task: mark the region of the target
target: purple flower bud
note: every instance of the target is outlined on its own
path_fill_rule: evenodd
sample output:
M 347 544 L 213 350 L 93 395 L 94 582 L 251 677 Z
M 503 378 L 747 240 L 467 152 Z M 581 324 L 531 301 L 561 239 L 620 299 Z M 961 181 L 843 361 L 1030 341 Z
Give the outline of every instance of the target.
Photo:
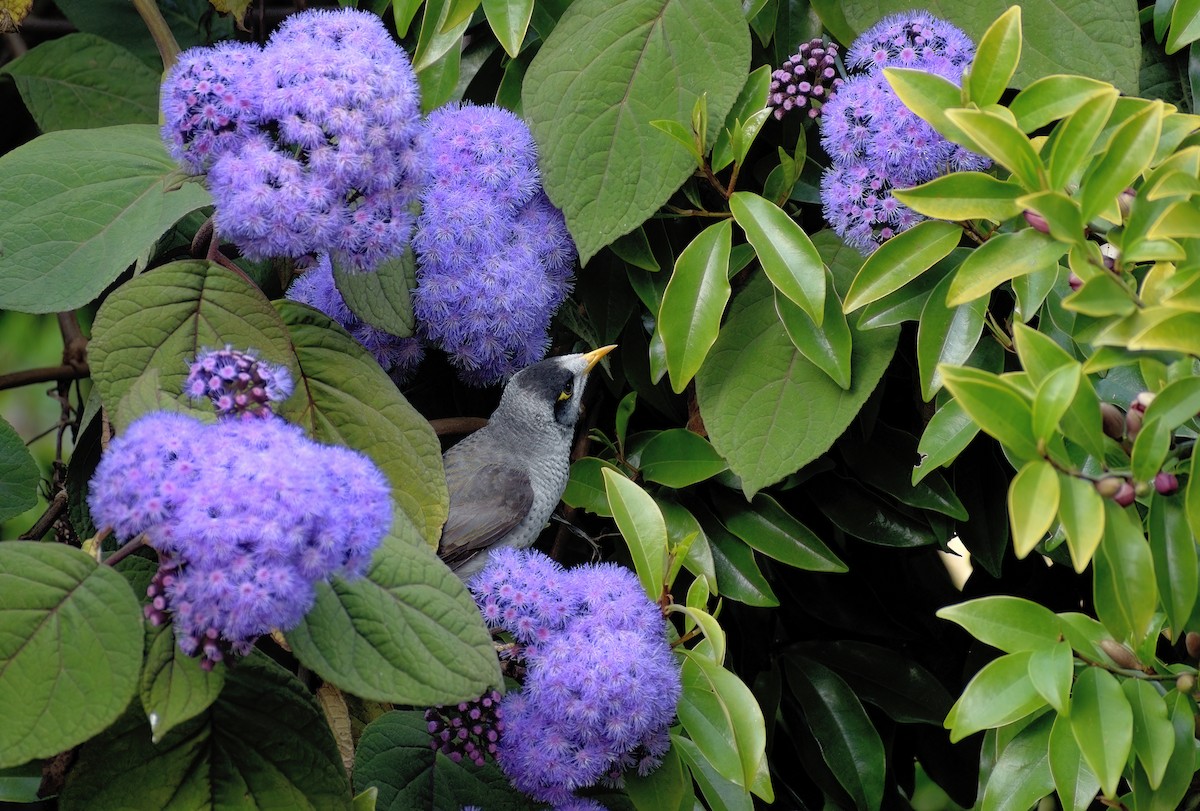
M 819 38 L 800 45 L 798 51 L 784 63 L 783 69 L 773 72 L 767 107 L 774 108 L 775 118 L 781 118 L 788 111 L 796 107 L 809 107 L 809 117 L 818 117 L 822 108 L 822 104 L 812 104 L 814 100 L 827 98 L 842 82 L 834 79 L 835 70 L 825 67 L 835 63 L 838 47 L 834 42 L 827 45 Z
M 1179 482 L 1177 476 L 1171 473 L 1160 472 L 1153 478 L 1153 484 L 1156 491 L 1162 495 L 1171 495 L 1178 491 L 1179 487 Z
M 1023 216 L 1029 226 L 1035 230 L 1045 234 L 1050 232 L 1049 226 L 1044 216 L 1037 212 L 1027 209 L 1023 212 Z
M 1134 502 L 1136 495 L 1136 491 L 1133 485 L 1127 481 L 1122 483 L 1117 492 L 1113 497 L 1113 501 L 1122 507 L 1128 507 Z

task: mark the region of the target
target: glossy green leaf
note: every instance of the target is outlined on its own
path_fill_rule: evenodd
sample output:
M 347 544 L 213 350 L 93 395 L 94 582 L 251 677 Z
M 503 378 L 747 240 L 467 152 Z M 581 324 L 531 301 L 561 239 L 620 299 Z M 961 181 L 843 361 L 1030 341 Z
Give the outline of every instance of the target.
M 40 480 L 40 469 L 20 436 L 8 422 L 0 417 L 0 521 L 5 521 L 35 507 L 38 501 L 38 488 Z
M 1196 541 L 1190 530 L 1183 500 L 1176 495 L 1166 496 L 1155 494 L 1151 499 L 1147 526 L 1156 580 L 1161 602 L 1166 614 L 1172 641 L 1177 641 L 1192 616 L 1200 588 L 1200 562 L 1198 558 Z
M 76 746 L 101 732 L 119 717 L 136 691 L 142 651 L 142 618 L 139 603 L 124 578 L 110 567 L 98 565 L 89 555 L 63 544 L 20 541 L 0 542 L 0 700 L 6 717 L 0 728 L 0 767 L 14 766 L 36 758 L 50 757 Z
M 969 100 L 981 108 L 998 102 L 1013 76 L 1020 58 L 1021 48 L 1021 6 L 1012 6 L 993 23 L 979 40 L 974 59 L 965 81 Z
M 751 280 L 731 304 L 727 321 L 710 355 L 696 377 L 697 400 L 712 443 L 742 481 L 743 490 L 749 495 L 792 473 L 828 449 L 853 418 L 877 384 L 892 355 L 898 335 L 894 328 L 853 333 L 852 368 L 855 372 L 850 391 L 844 391 L 798 352 L 775 315 L 773 291 L 761 276 Z
M 333 262 L 333 277 L 338 290 L 346 304 L 362 321 L 397 337 L 407 337 L 412 335 L 415 325 L 411 292 L 416 286 L 415 259 L 410 248 L 401 257 L 383 261 L 374 272 L 364 273 L 344 270 L 337 262 Z
M 878 809 L 882 801 L 886 761 L 883 743 L 854 692 L 837 674 L 812 659 L 797 655 L 790 655 L 784 658 L 788 684 L 802 706 L 805 720 L 821 748 L 822 757 L 844 789 L 848 792 L 858 808 Z
M 563 502 L 572 507 L 582 508 L 599 516 L 612 517 L 604 484 L 602 472 L 605 468 L 619 473 L 618 468 L 610 462 L 594 457 L 583 457 L 572 463 L 569 480 L 562 496 Z
M 995 113 L 981 110 L 956 109 L 946 111 L 946 116 L 976 144 L 983 153 L 1009 171 L 1014 179 L 1030 191 L 1042 189 L 1046 183 L 1044 168 L 1037 153 L 1027 137 L 1009 120 Z
M 1118 95 L 1114 88 L 1108 87 L 1105 91 L 1096 94 L 1085 101 L 1067 118 L 1056 127 L 1054 140 L 1047 159 L 1051 188 L 1062 189 L 1083 168 L 1091 153 L 1092 148 L 1114 108 Z
M 943 367 L 942 374 L 946 387 L 984 431 L 998 440 L 1022 459 L 1031 459 L 1041 456 L 1032 438 L 1032 412 L 1030 403 L 1000 377 L 966 367 Z
M 1069 550 L 1075 571 L 1080 574 L 1086 569 L 1103 537 L 1105 524 L 1103 500 L 1090 481 L 1076 477 L 1059 474 L 1059 519 L 1066 535 Z
M 1032 651 L 1029 663 L 1029 676 L 1036 690 L 1057 713 L 1064 715 L 1069 714 L 1069 695 L 1071 688 L 1073 672 L 1073 654 L 1070 644 L 1062 639 L 1050 647 L 1040 647 Z
M 1011 284 L 1016 300 L 1014 308 L 1014 323 L 1019 322 L 1029 323 L 1038 316 L 1045 301 L 1056 285 L 1062 270 L 1061 266 L 1057 265 L 1011 279 Z
M 672 386 L 677 393 L 682 392 L 702 365 L 718 335 L 722 316 L 731 293 L 727 274 L 731 240 L 732 226 L 730 220 L 723 220 L 702 231 L 681 253 L 665 291 L 659 311 L 657 328 L 662 337 Z
M 956 277 L 949 275 L 934 288 L 922 311 L 917 333 L 917 360 L 922 399 L 929 402 L 943 386 L 941 364 L 953 366 L 965 363 L 976 348 L 983 330 L 988 301 L 983 297 L 955 306 L 947 306 L 944 301 Z
M 1078 677 L 1072 696 L 1071 727 L 1074 737 L 1087 764 L 1096 775 L 1106 796 L 1115 797 L 1120 777 L 1132 747 L 1133 731 L 1133 713 L 1117 679 L 1106 671 L 1097 667 L 1086 668 Z
M 1021 719 L 1047 704 L 1045 699 L 1040 696 L 1029 677 L 1028 668 L 1031 652 L 1027 650 L 1002 656 L 984 666 L 968 684 L 944 721 L 944 726 L 950 730 L 951 741 L 956 742 L 977 731 L 999 727 Z
M 675 488 L 682 488 L 707 479 L 726 469 L 728 465 L 707 440 L 685 428 L 677 428 L 659 432 L 642 448 L 639 466 L 642 474 L 646 480 Z
M 1015 182 L 1000 180 L 982 172 L 967 171 L 948 174 L 911 188 L 894 190 L 893 197 L 918 212 L 932 218 L 953 220 L 984 219 L 1000 222 L 1020 214 L 1022 208 L 1015 201 L 1028 192 Z M 884 243 L 881 250 L 925 223 L 921 224 Z M 950 223 L 939 223 L 944 226 Z
M 185 655 L 177 644 L 173 626 L 169 624 L 161 626 L 147 626 L 145 658 L 140 678 L 139 688 L 141 703 L 150 726 L 153 742 L 158 744 L 170 730 L 208 709 L 217 698 L 225 683 L 226 667 L 219 663 L 210 672 L 201 668 L 199 659 Z
M 479 5 L 477 0 L 426 0 L 416 46 L 412 55 L 412 66 L 419 76 L 430 70 L 452 49 L 461 48 L 461 36 L 469 24 L 472 12 Z M 466 10 L 469 3 L 471 11 Z
M 663 516 L 667 529 L 669 545 L 674 548 L 691 538 L 683 563 L 706 587 L 706 595 L 717 591 L 716 570 L 708 537 L 694 515 L 687 509 L 676 502 L 658 498 L 656 502 Z
M 738 224 L 745 232 L 748 240 L 754 247 L 762 267 L 776 289 L 806 312 L 818 327 L 823 324 L 826 293 L 826 272 L 823 261 L 809 237 L 791 217 L 772 202 L 752 193 L 737 192 L 729 200 L 730 210 Z
M 1049 763 L 1055 786 L 1064 811 L 1086 811 L 1091 805 L 1093 799 L 1100 790 L 1099 780 L 1083 758 L 1072 731 L 1069 717 L 1060 714 L 1055 718 L 1048 745 Z
M 1050 235 L 1062 243 L 1082 242 L 1084 238 L 1084 224 L 1078 202 L 1062 192 L 1051 190 L 1028 195 L 1017 201 L 1026 210 L 1041 215 L 1045 221 Z
M 1035 437 L 1041 441 L 1049 441 L 1051 437 L 1059 428 L 1059 422 L 1064 416 L 1074 400 L 1082 382 L 1082 367 L 1076 364 L 1070 364 L 1058 368 L 1048 375 L 1039 385 L 1033 402 L 1032 413 L 1032 424 Z
M 1050 236 L 1031 229 L 996 235 L 973 252 L 960 266 L 949 287 L 946 303 L 950 306 L 957 306 L 987 295 L 999 285 L 1014 278 L 1055 266 L 1066 251 L 1066 247 Z
M 637 811 L 691 811 L 693 802 L 690 773 L 684 767 L 677 749 L 672 748 L 664 755 L 662 764 L 648 775 L 642 776 L 636 771 L 624 776 L 624 789 Z
M 885 498 L 849 479 L 836 479 L 816 485 L 811 491 L 818 508 L 835 526 L 853 537 L 875 544 L 894 547 L 914 547 L 936 545 L 946 540 L 924 520 L 913 516 L 911 512 L 898 507 L 889 498 Z
M 1040 799 L 1053 791 L 1054 783 L 1050 770 L 1048 744 L 1055 715 L 1048 712 L 1024 728 L 1004 747 L 987 780 L 983 795 L 980 811 L 1026 811 L 1037 804 Z
M 1127 679 L 1122 682 L 1121 686 L 1132 710 L 1133 750 L 1139 762 L 1145 770 L 1151 788 L 1157 789 L 1163 778 L 1175 745 L 1175 733 L 1162 695 L 1147 681 L 1136 679 Z
M 1097 616 L 1117 640 L 1127 642 L 1136 648 L 1151 630 L 1150 624 L 1158 604 L 1158 599 L 1152 555 L 1141 529 L 1141 522 L 1110 500 L 1104 502 L 1106 519 L 1105 538 L 1094 559 L 1094 600 Z
M 1176 0 L 1172 7 L 1168 32 L 1165 44 L 1166 53 L 1172 54 L 1200 38 L 1200 5 L 1193 0 Z
M 1128 348 L 1138 350 L 1162 350 L 1186 353 L 1200 352 L 1200 312 L 1184 312 L 1155 321 L 1149 328 L 1140 332 L 1128 341 Z
M 1171 429 L 1160 420 L 1154 419 L 1144 422 L 1134 441 L 1131 457 L 1131 471 L 1135 481 L 1151 481 L 1160 470 L 1169 452 L 1172 438 Z
M 1137 306 L 1133 300 L 1129 291 L 1123 284 L 1110 274 L 1105 273 L 1088 278 L 1081 287 L 1063 300 L 1063 305 L 1066 309 L 1086 315 L 1100 318 L 1117 315 L 1122 316 L 1132 314 Z
M 922 459 L 913 469 L 912 480 L 914 485 L 921 481 L 931 472 L 952 462 L 969 444 L 979 431 L 979 426 L 970 416 L 958 401 L 951 399 L 941 406 L 926 426 L 917 449 Z
M 960 625 L 979 640 L 1008 653 L 1046 650 L 1055 647 L 1061 632 L 1059 619 L 1042 605 L 1020 598 L 1002 595 L 980 598 L 940 609 L 937 616 Z
M 1085 103 L 1101 95 L 1116 97 L 1115 89 L 1108 83 L 1084 76 L 1055 74 L 1040 78 L 1031 83 L 1015 96 L 1009 105 L 1009 109 L 1016 119 L 1018 127 L 1024 132 L 1029 133 L 1073 114 Z
M 760 492 L 748 506 L 739 499 L 731 499 L 718 505 L 721 520 L 727 528 L 753 548 L 790 566 L 810 571 L 845 572 L 849 568 L 814 532 L 787 512 L 776 500 Z
M 852 373 L 851 366 L 852 336 L 840 302 L 833 289 L 832 277 L 828 275 L 824 319 L 822 326 L 817 326 L 804 310 L 776 290 L 774 296 L 776 312 L 794 346 L 811 362 L 823 371 L 844 391 L 851 387 Z
M 1084 220 L 1088 221 L 1115 205 L 1116 197 L 1144 171 L 1152 159 L 1162 129 L 1163 109 L 1162 103 L 1156 103 L 1133 115 L 1121 125 L 1113 135 L 1104 153 L 1093 162 L 1085 173 L 1081 183 L 1079 194 Z
M 424 545 L 411 544 L 388 535 L 375 553 L 366 577 L 350 580 L 336 578 L 316 584 L 316 601 L 299 625 L 285 633 L 296 659 L 324 679 L 361 698 L 420 706 L 453 703 L 479 696 L 485 689 L 499 684 L 500 674 L 491 639 L 473 601 L 460 580 Z
M 1158 419 L 1169 428 L 1173 429 L 1183 424 L 1200 413 L 1200 378 L 1192 377 L 1184 377 L 1170 383 L 1155 395 L 1154 399 L 1146 409 L 1145 420 Z
M 520 51 L 533 12 L 534 0 L 483 0 L 482 5 L 490 26 L 508 55 L 515 58 Z
M 1193 780 L 1195 771 L 1195 704 L 1189 697 L 1173 690 L 1165 698 L 1174 736 L 1172 753 L 1162 780 L 1156 788 L 1151 787 L 1143 769 L 1134 767 L 1133 788 L 1138 800 L 1137 811 L 1176 811 L 1180 808 Z
M 1018 558 L 1024 558 L 1037 547 L 1053 523 L 1059 507 L 1059 489 L 1058 474 L 1048 460 L 1040 459 L 1027 462 L 1013 480 L 1008 493 L 1008 503 L 1014 550 Z
M 703 526 L 708 540 L 716 576 L 718 594 L 749 605 L 769 607 L 778 605 L 779 601 L 759 568 L 751 547 L 719 526 L 704 521 Z
M 704 609 L 688 605 L 675 608 L 671 610 L 684 614 L 687 625 L 700 628 L 709 644 L 691 649 L 697 656 L 708 656 L 713 663 L 719 666 L 724 664 L 727 646 L 726 634 L 716 619 Z M 704 583 L 703 579 L 697 579 L 694 583 Z M 689 602 L 692 596 L 689 589 Z
M 947 111 L 961 106 L 962 101 L 960 88 L 945 78 L 924 70 L 891 67 L 884 70 L 884 75 L 890 86 L 906 107 L 930 124 L 937 132 L 950 140 L 971 148 L 973 143 L 968 135 L 947 115 Z
M 605 468 L 602 474 L 611 512 L 619 530 L 625 539 L 642 585 L 651 600 L 656 600 L 662 593 L 667 553 L 667 533 L 664 519 L 653 499 L 644 489 L 619 473 Z
M 72 33 L 37 45 L 0 68 L 0 74 L 11 77 L 26 107 L 42 132 L 133 124 L 155 124 L 158 119 L 158 74 L 135 55 L 114 43 L 90 33 Z
M 961 225 L 935 220 L 926 220 L 885 242 L 866 259 L 846 294 L 844 306 L 847 313 L 880 299 L 898 289 L 927 270 L 950 253 L 957 246 L 962 234 Z
M 4 223 L 4 244 L 0 259 L 0 308 L 38 313 L 70 310 L 88 303 L 149 249 L 169 227 L 189 213 L 210 203 L 208 193 L 197 183 L 185 183 L 179 189 L 168 191 L 168 177 L 178 169 L 163 147 L 157 126 L 147 124 L 54 132 L 40 136 L 0 157 L 0 222 Z
M 753 811 L 754 804 L 750 792 L 736 783 L 725 778 L 715 769 L 710 761 L 700 750 L 693 741 L 680 735 L 671 734 L 672 748 L 678 751 L 681 758 L 688 766 L 692 776 L 711 808 L 729 811 Z
M 705 93 L 709 119 L 705 142 L 712 143 L 748 74 L 751 40 L 740 3 L 733 0 L 579 0 L 568 7 L 530 64 L 524 82 L 523 110 L 539 148 L 544 186 L 551 200 L 562 209 L 584 264 L 604 245 L 641 224 L 670 197 L 695 169 L 694 160 L 649 125 L 652 119 L 688 120 L 697 97 Z
M 726 117 L 724 125 L 717 135 L 710 160 L 710 167 L 713 172 L 720 172 L 731 164 L 735 159 L 730 143 L 730 131 L 740 122 L 746 122 L 752 115 L 765 109 L 771 80 L 771 68 L 767 65 L 762 65 L 751 72 Z

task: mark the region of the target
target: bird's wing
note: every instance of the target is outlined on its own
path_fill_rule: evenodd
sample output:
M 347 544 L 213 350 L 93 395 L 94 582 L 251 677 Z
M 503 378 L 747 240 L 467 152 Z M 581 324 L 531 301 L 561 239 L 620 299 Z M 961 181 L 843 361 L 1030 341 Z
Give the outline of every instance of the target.
M 456 568 L 507 534 L 525 518 L 533 504 L 533 492 L 529 477 L 521 470 L 496 464 L 490 464 L 471 470 L 455 465 L 447 465 L 447 479 L 450 493 L 449 516 L 443 528 L 438 554 L 452 568 Z

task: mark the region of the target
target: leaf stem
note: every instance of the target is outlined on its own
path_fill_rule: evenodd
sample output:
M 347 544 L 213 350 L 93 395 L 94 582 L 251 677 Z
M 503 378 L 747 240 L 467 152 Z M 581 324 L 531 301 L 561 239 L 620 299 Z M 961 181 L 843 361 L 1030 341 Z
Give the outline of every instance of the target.
M 133 5 L 143 20 L 159 52 L 163 66 L 164 72 L 169 71 L 176 61 L 180 48 L 170 28 L 154 0 L 133 0 Z
M 119 548 L 106 558 L 104 559 L 103 563 L 109 566 L 113 566 L 145 545 L 146 541 L 146 537 L 144 533 L 140 533 L 136 537 Z

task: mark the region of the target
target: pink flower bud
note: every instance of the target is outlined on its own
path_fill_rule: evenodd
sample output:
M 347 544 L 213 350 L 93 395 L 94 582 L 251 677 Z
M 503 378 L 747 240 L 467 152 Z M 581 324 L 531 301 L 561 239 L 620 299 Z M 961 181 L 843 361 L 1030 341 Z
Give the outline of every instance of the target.
M 1171 495 L 1178 491 L 1179 487 L 1179 482 L 1177 476 L 1171 473 L 1159 472 L 1154 478 L 1153 482 L 1155 490 L 1162 495 Z

